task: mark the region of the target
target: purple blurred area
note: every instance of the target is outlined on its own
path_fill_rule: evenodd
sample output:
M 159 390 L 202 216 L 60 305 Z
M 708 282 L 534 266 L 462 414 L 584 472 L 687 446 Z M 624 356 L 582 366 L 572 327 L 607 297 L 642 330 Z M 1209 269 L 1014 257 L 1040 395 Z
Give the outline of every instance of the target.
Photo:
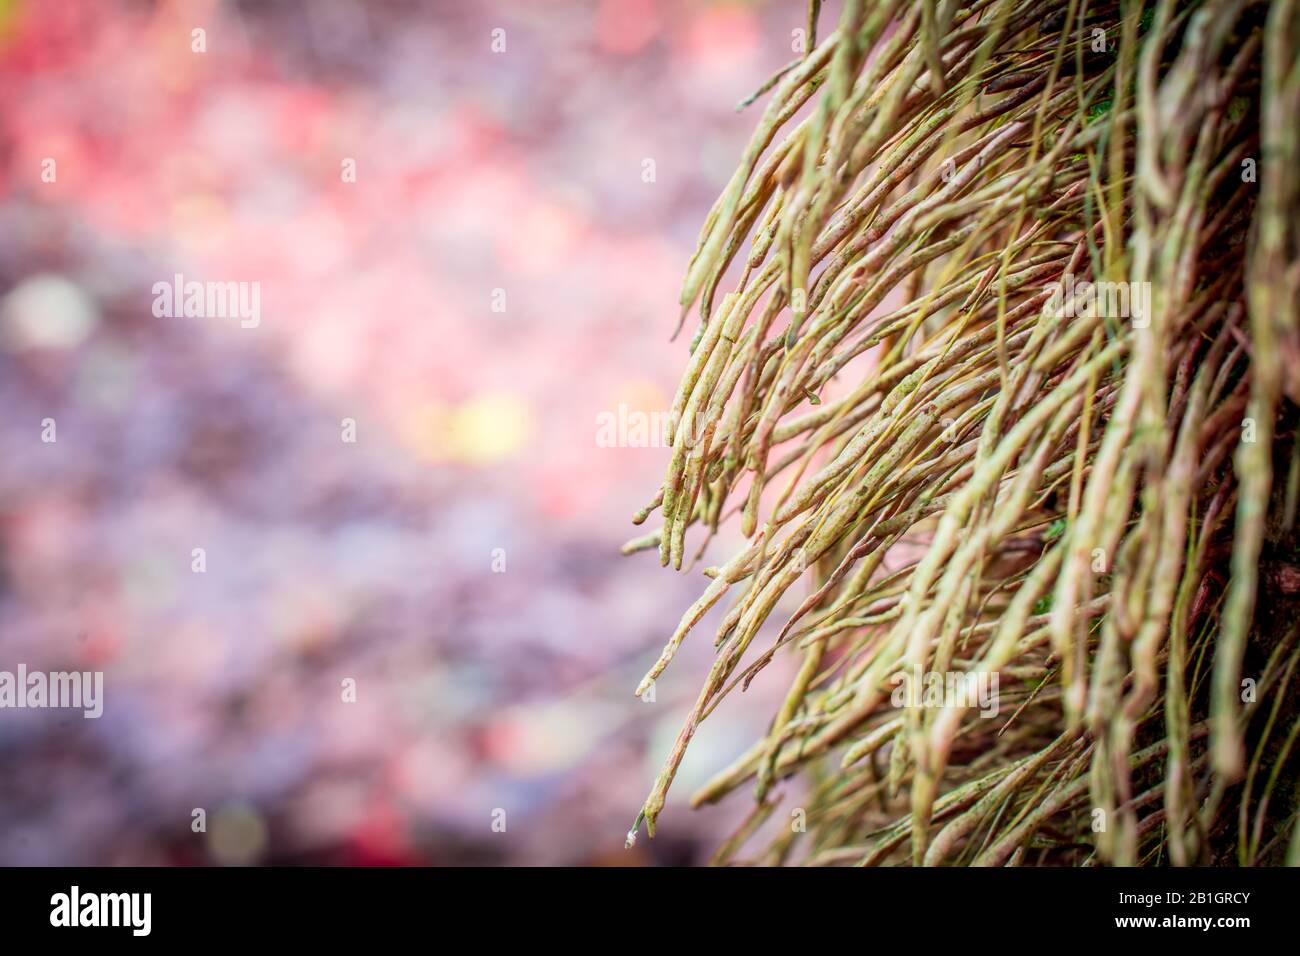
M 13 2 L 0 3 L 0 670 L 103 670 L 106 708 L 98 721 L 67 710 L 0 710 L 0 864 L 700 863 L 742 807 L 689 811 L 684 798 L 759 732 L 782 683 L 775 673 L 733 697 L 693 744 L 656 839 L 625 853 L 621 842 L 701 682 L 713 649 L 704 629 L 643 702 L 632 691 L 704 579 L 660 569 L 654 555 L 617 556 L 667 463 L 665 449 L 599 447 L 596 416 L 618 409 L 665 411 L 686 358 L 685 340 L 670 344 L 681 277 L 707 210 L 734 168 L 758 114 L 731 107 L 788 59 L 804 4 L 620 0 L 589 2 Z M 262 320 L 155 317 L 153 283 L 185 279 L 259 283 Z M 193 832 L 194 809 L 206 811 L 206 832 Z

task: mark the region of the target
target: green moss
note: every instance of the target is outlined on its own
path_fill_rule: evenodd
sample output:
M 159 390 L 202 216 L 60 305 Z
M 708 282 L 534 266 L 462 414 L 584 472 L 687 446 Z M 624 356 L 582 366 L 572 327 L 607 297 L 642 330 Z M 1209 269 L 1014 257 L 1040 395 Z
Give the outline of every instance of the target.
M 1099 120 L 1107 114 L 1113 105 L 1113 92 L 1109 89 L 1104 92 L 1099 100 L 1088 108 L 1087 115 L 1087 119 L 1090 124 Z

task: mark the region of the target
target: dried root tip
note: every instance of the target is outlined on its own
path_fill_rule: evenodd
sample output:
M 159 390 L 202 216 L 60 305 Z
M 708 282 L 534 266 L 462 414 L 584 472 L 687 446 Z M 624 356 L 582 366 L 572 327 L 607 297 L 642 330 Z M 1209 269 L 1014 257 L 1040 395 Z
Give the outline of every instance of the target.
M 635 525 L 640 525 L 644 523 L 650 515 L 662 505 L 664 496 L 664 492 L 662 487 L 657 493 L 650 503 L 640 510 L 633 516 L 632 523 Z
M 630 555 L 641 551 L 653 549 L 659 546 L 662 534 L 662 529 L 630 540 L 621 546 L 620 551 L 622 555 Z
M 642 822 L 646 820 L 646 816 L 644 810 L 637 815 L 632 828 L 627 832 L 624 845 L 625 849 L 629 850 L 635 847 L 638 837 L 638 832 Z M 653 837 L 653 827 L 648 825 L 648 835 Z

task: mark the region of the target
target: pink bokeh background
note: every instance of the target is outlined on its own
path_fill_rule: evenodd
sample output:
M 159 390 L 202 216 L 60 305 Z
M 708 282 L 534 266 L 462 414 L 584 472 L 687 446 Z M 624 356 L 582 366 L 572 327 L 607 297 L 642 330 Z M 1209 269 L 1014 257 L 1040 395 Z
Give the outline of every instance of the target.
M 707 209 L 729 177 L 758 115 L 732 106 L 787 60 L 804 5 L 644 0 L 589 2 L 0 2 L 0 667 L 104 670 L 105 716 L 96 722 L 65 711 L 0 711 L 0 863 L 698 863 L 743 807 L 687 810 L 688 791 L 760 733 L 783 686 L 779 667 L 722 707 L 692 747 L 657 838 L 625 853 L 621 841 L 699 685 L 712 650 L 704 630 L 659 682 L 654 704 L 631 693 L 702 582 L 616 552 L 662 475 L 665 449 L 599 447 L 595 424 L 602 411 L 667 409 L 688 338 L 670 344 L 681 277 Z M 260 283 L 262 321 L 154 317 L 152 285 L 185 279 Z M 357 702 L 341 702 L 340 682 L 357 681 Z M 207 811 L 207 833 L 191 830 L 193 808 Z M 341 441 L 342 419 L 356 421 L 357 442 Z M 57 422 L 57 442 L 40 441 L 45 418 Z M 207 572 L 192 573 L 192 549 L 202 547 Z M 506 810 L 506 833 L 491 829 L 496 809 Z

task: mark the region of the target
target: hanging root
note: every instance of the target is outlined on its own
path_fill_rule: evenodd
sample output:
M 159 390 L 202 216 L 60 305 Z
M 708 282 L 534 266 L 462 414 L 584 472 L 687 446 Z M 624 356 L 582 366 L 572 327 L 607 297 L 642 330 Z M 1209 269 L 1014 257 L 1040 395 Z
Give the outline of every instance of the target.
M 658 548 L 661 562 L 682 568 L 688 530 L 702 553 L 724 520 L 736 520 L 750 544 L 719 567 L 641 686 L 657 677 L 708 610 L 729 597 L 712 668 L 639 817 L 651 835 L 694 730 L 738 684 L 745 687 L 781 654 L 795 676 L 766 737 L 694 795 L 700 805 L 753 782 L 758 807 L 716 857 L 719 863 L 757 842 L 755 862 L 964 864 L 1277 862 L 1300 855 L 1297 803 L 1300 572 L 1295 524 L 1300 477 L 1295 408 L 1300 389 L 1300 2 L 1011 0 L 847 0 L 839 26 L 767 85 L 768 104 L 739 168 L 707 218 L 681 296 L 701 319 L 673 410 L 673 455 L 659 495 L 636 519 L 663 522 L 628 549 Z

